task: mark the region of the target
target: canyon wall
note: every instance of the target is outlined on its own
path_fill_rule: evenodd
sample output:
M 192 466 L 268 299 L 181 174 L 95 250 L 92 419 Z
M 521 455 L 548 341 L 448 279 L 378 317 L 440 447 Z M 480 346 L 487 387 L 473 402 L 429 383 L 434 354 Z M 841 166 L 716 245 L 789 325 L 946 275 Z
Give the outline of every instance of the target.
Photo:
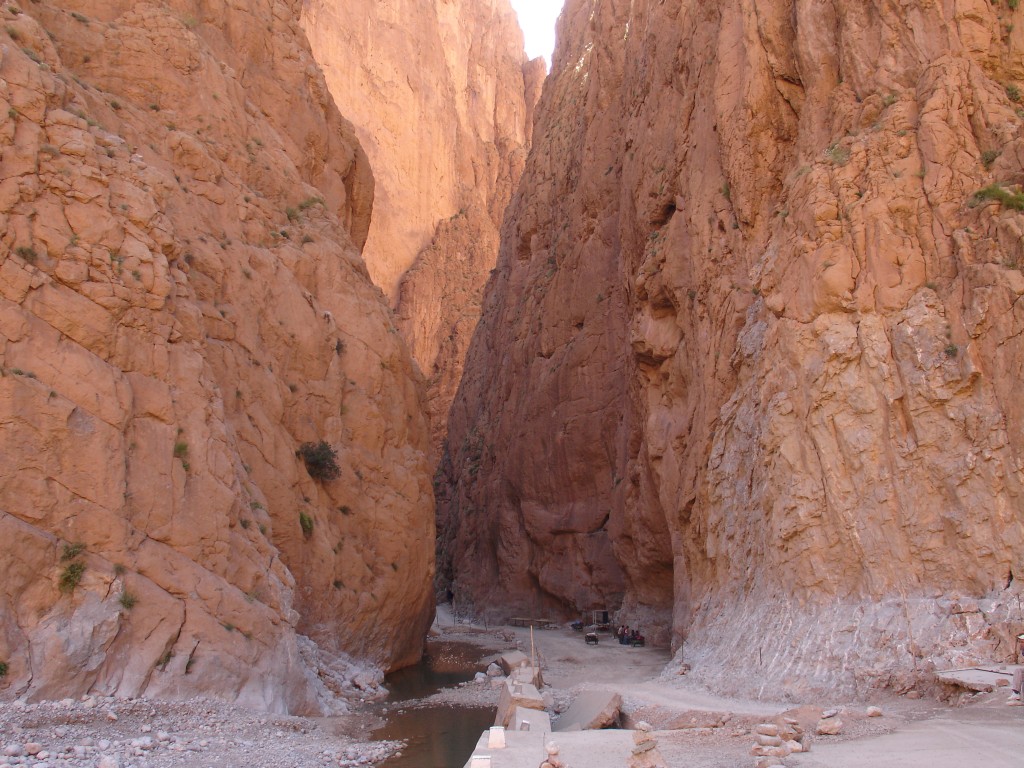
M 299 24 L 300 4 L 292 1 L 139 3 L 115 0 L 12 3 L 0 9 L 6 30 L 0 34 L 0 516 L 0 660 L 7 664 L 0 697 L 48 698 L 86 694 L 185 696 L 204 693 L 275 711 L 322 712 L 329 694 L 373 686 L 375 674 L 356 675 L 358 660 L 385 669 L 416 661 L 432 616 L 433 504 L 419 378 L 390 312 L 359 256 L 370 225 L 375 180 L 351 125 L 339 115 Z M 324 441 L 337 451 L 337 469 L 301 459 L 300 445 Z
M 1024 365 L 1024 197 L 1016 193 L 1024 179 L 1024 10 L 980 0 L 888 2 L 568 0 L 523 179 L 505 220 L 498 266 L 486 289 L 483 315 L 452 412 L 439 495 L 441 574 L 466 608 L 490 615 L 611 608 L 722 691 L 779 696 L 816 690 L 855 696 L 878 684 L 907 689 L 937 666 L 1011 659 L 1013 634 L 1024 630 L 1021 577 L 1024 572 L 1024 407 L 1018 384 Z
M 329 89 L 368 153 L 375 177 L 377 202 L 363 255 L 371 275 L 395 308 L 398 328 L 427 380 L 427 412 L 437 449 L 443 436 L 448 411 L 461 375 L 463 360 L 480 313 L 482 288 L 497 259 L 500 224 L 525 162 L 540 85 L 546 73 L 543 60 L 526 61 L 522 34 L 508 0 L 399 0 L 332 3 L 316 0 L 304 4 L 303 20 L 315 57 L 324 69 Z

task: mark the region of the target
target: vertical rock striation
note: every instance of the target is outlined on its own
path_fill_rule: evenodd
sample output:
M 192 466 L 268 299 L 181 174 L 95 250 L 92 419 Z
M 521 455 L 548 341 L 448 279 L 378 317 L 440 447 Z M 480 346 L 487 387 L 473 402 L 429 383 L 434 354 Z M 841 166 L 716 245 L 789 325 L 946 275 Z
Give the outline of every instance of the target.
M 435 449 L 441 444 L 447 414 L 461 374 L 463 360 L 479 316 L 482 288 L 497 258 L 500 223 L 523 168 L 531 135 L 533 110 L 545 72 L 543 60 L 525 61 L 522 34 L 508 0 L 452 0 L 334 3 L 318 1 L 304 5 L 303 20 L 317 60 L 323 65 L 330 90 L 366 148 L 375 174 L 377 202 L 364 255 L 371 276 L 396 309 L 398 328 L 427 380 L 427 408 Z
M 503 228 L 500 255 L 451 417 L 440 502 L 441 568 L 460 598 L 483 612 L 621 607 L 620 618 L 684 652 L 699 677 L 744 694 L 822 688 L 854 695 L 873 685 L 907 686 L 935 666 L 1011 655 L 1011 634 L 1024 631 L 1020 575 L 1024 570 L 1024 407 L 1016 392 L 1024 361 L 1021 197 L 1024 57 L 1023 11 L 1001 3 L 728 2 L 569 0 L 560 20 L 558 51 L 539 106 L 533 148 Z
M 374 184 L 365 153 L 333 103 L 299 25 L 299 4 L 275 0 L 157 4 L 83 0 L 70 4 L 5 2 L 0 64 L 0 538 L 0 659 L 9 665 L 0 696 L 59 697 L 90 692 L 173 696 L 208 693 L 277 712 L 322 710 L 327 688 L 342 691 L 351 684 L 346 655 L 386 668 L 414 662 L 432 614 L 433 512 L 426 425 L 414 366 L 359 255 L 369 227 Z M 324 440 L 337 449 L 338 478 L 313 479 L 296 453 L 301 443 Z

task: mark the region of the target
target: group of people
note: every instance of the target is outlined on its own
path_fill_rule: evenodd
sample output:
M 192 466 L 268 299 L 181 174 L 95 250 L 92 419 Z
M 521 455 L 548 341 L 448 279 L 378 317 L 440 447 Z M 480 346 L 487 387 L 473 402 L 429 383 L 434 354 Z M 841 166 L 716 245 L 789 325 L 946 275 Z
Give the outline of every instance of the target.
M 624 645 L 639 646 L 645 645 L 645 640 L 638 628 L 631 629 L 629 626 L 621 625 L 616 630 L 616 636 L 620 644 Z

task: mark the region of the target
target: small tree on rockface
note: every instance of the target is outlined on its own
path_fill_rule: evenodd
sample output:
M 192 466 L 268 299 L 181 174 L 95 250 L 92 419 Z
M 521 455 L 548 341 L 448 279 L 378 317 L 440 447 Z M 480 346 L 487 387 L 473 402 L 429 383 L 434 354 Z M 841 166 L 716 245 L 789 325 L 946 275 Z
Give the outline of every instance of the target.
M 336 479 L 340 476 L 341 470 L 337 463 L 337 452 L 325 440 L 318 443 L 306 442 L 299 447 L 297 455 L 301 457 L 309 474 L 313 479 L 326 482 Z

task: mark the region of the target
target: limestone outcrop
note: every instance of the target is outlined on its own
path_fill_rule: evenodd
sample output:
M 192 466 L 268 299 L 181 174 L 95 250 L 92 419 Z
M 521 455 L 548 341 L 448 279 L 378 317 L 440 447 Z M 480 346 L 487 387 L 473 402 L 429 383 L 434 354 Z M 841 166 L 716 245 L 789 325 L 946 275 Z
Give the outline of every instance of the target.
M 335 106 L 299 24 L 299 3 L 278 0 L 157 4 L 95 0 L 64 4 L 11 1 L 0 9 L 6 31 L 0 32 L 0 447 L 0 660 L 7 664 L 0 697 L 45 698 L 97 694 L 180 696 L 208 693 L 272 711 L 320 711 L 327 689 L 373 688 L 374 673 L 353 677 L 349 658 L 387 669 L 416 660 L 432 615 L 433 507 L 419 379 L 386 305 L 359 256 L 369 228 L 375 186 L 365 152 Z M 325 442 L 327 451 L 298 453 Z
M 1024 407 L 1017 380 L 1024 364 L 1024 254 L 1021 247 L 1024 11 L 1005 3 L 689 2 L 568 1 L 559 23 L 559 46 L 538 109 L 533 147 L 503 228 L 501 250 L 451 416 L 439 498 L 441 569 L 462 605 L 497 614 L 550 613 L 609 607 L 655 642 L 672 643 L 700 678 L 746 693 L 778 695 L 815 688 L 856 695 L 879 683 L 905 689 L 936 666 L 1007 657 L 1024 623 L 1020 602 L 1024 564 Z
M 500 223 L 524 165 L 532 131 L 533 111 L 546 70 L 542 59 L 526 61 L 522 34 L 508 0 L 359 1 L 342 4 L 314 0 L 303 5 L 303 23 L 333 96 L 353 124 L 374 168 L 377 201 L 363 256 L 371 275 L 395 308 L 398 328 L 427 381 L 427 412 L 436 453 L 443 436 L 449 408 L 461 376 L 463 361 L 479 316 L 482 289 L 497 259 Z

